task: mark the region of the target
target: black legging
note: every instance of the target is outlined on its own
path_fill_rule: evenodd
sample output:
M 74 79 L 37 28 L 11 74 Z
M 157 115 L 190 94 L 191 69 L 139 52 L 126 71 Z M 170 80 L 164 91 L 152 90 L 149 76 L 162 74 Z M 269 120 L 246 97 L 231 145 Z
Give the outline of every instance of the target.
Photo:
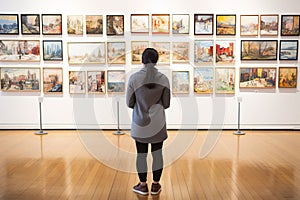
M 137 141 L 136 140 L 137 157 L 136 162 L 136 166 L 138 173 L 139 178 L 141 182 L 146 182 L 147 180 L 147 173 L 148 169 L 147 164 L 148 144 L 149 143 L 141 143 Z M 153 181 L 159 182 L 162 174 L 163 168 L 163 157 L 162 152 L 163 142 L 159 142 L 161 143 L 151 143 L 151 152 L 153 159 L 152 167 L 153 177 Z

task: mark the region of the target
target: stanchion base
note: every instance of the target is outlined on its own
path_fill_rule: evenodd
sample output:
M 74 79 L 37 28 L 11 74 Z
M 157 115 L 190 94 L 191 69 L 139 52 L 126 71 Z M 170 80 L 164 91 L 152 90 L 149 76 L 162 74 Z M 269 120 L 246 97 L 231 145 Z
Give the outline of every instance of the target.
M 125 133 L 126 132 L 122 132 L 118 130 L 118 131 L 112 133 L 115 135 L 124 135 Z
M 48 134 L 47 132 L 40 130 L 42 131 L 38 131 L 34 133 L 37 135 L 41 135 Z
M 242 132 L 238 130 L 238 131 L 233 132 L 234 135 L 245 135 L 245 132 Z

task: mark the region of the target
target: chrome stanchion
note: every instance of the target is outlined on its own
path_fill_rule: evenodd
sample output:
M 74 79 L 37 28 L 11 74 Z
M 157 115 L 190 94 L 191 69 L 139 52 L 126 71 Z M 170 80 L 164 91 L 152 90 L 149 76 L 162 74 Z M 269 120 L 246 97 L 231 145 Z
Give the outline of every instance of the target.
M 41 105 L 43 101 L 43 97 L 39 97 L 38 99 L 39 105 L 39 111 L 40 125 L 40 130 L 36 132 L 35 133 L 35 134 L 39 135 L 43 135 L 48 133 L 42 130 L 42 106 Z
M 237 131 L 233 132 L 233 134 L 238 135 L 245 135 L 245 133 L 241 131 L 240 130 L 240 104 L 242 100 L 242 97 L 237 97 L 238 105 L 238 127 Z
M 114 135 L 123 135 L 126 133 L 121 131 L 120 132 L 120 127 L 119 112 L 119 99 L 117 99 L 117 131 L 113 132 Z

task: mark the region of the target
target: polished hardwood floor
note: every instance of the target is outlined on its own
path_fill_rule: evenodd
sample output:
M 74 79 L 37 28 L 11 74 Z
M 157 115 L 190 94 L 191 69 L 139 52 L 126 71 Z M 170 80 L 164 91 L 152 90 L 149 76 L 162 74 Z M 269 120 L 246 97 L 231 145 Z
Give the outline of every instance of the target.
M 126 135 L 113 135 L 113 131 L 73 130 L 49 130 L 47 135 L 37 135 L 31 130 L 1 130 L 0 135 L 0 199 L 84 199 L 109 199 L 113 200 L 126 199 L 130 200 L 135 199 L 181 199 L 185 200 L 192 199 L 251 199 L 255 200 L 264 199 L 300 199 L 300 131 L 246 131 L 246 135 L 238 136 L 227 130 L 220 133 L 203 131 L 169 131 L 169 137 L 164 144 L 165 166 L 161 180 L 162 192 L 156 196 L 151 195 L 145 196 L 138 195 L 132 192 L 132 186 L 138 182 L 138 178 L 135 172 L 135 148 L 134 143 L 127 131 Z M 149 172 L 148 179 L 151 185 L 151 172 Z

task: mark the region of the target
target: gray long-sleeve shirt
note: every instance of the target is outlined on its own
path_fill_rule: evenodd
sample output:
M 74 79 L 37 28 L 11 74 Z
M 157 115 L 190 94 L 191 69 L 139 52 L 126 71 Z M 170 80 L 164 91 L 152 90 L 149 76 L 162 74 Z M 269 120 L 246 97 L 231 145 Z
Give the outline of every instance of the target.
M 131 135 L 136 141 L 144 143 L 156 143 L 161 142 L 168 137 L 167 133 L 165 116 L 165 112 L 164 110 L 170 106 L 170 87 L 168 78 L 163 74 L 159 72 L 156 68 L 152 66 L 147 66 L 149 67 L 144 67 L 139 71 L 135 73 L 130 77 L 127 88 L 126 98 L 126 102 L 128 107 L 133 108 L 132 119 L 131 131 Z

